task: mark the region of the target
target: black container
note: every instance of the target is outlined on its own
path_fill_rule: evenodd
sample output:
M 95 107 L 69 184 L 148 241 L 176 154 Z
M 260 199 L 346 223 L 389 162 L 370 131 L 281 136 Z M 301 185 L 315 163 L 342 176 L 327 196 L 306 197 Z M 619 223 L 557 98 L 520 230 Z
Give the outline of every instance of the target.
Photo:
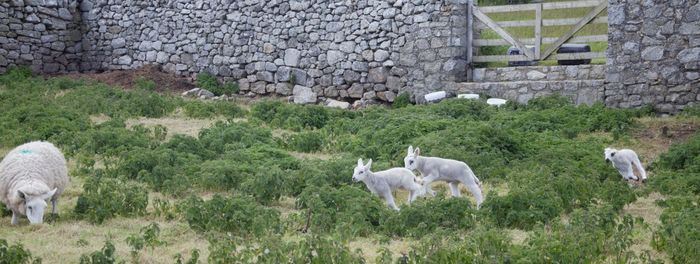
M 573 53 L 585 53 L 591 51 L 590 45 L 586 44 L 563 44 L 557 51 L 558 54 Z M 590 64 L 592 59 L 582 59 L 580 60 L 558 60 L 558 65 L 573 65 Z
M 508 61 L 508 66 L 531 66 L 536 65 L 539 63 L 536 61 Z M 521 53 L 519 49 L 513 46 L 510 46 L 507 52 L 507 55 L 523 55 L 525 54 Z M 530 49 L 533 55 L 535 51 L 534 47 L 530 46 L 526 46 L 526 48 Z

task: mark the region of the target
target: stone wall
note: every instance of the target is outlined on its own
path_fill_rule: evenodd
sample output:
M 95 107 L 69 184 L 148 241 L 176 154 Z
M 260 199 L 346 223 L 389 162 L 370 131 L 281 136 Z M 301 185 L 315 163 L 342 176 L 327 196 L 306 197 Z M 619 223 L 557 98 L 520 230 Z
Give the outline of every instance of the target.
M 12 0 L 0 2 L 0 73 L 5 71 L 9 67 L 17 65 L 29 65 L 36 72 L 52 73 L 78 70 L 80 64 L 82 48 L 81 43 L 82 34 L 80 28 L 80 18 L 75 1 L 55 0 Z
M 609 106 L 627 108 L 653 104 L 660 113 L 674 113 L 689 105 L 697 103 L 700 99 L 700 5 L 697 0 L 609 0 L 609 44 L 605 96 L 605 103 Z
M 525 103 L 536 97 L 557 94 L 570 97 L 577 104 L 585 104 L 589 105 L 602 100 L 604 89 L 605 65 L 578 65 L 576 66 L 537 66 L 493 68 L 482 68 L 474 69 L 473 76 L 475 82 L 467 83 L 458 83 L 450 84 L 448 90 L 453 94 L 466 93 L 476 93 L 516 101 L 520 103 Z
M 334 98 L 360 98 L 390 101 L 400 92 L 408 91 L 419 96 L 427 92 L 442 89 L 445 83 L 457 81 L 466 76 L 466 0 L 310 0 L 302 1 L 162 0 L 145 1 L 141 0 L 83 0 L 81 6 L 84 25 L 82 70 L 135 68 L 147 64 L 161 64 L 165 70 L 189 76 L 206 71 L 228 80 L 239 80 L 242 90 L 258 94 L 274 93 L 288 96 L 292 91 L 291 82 L 311 88 L 319 96 Z

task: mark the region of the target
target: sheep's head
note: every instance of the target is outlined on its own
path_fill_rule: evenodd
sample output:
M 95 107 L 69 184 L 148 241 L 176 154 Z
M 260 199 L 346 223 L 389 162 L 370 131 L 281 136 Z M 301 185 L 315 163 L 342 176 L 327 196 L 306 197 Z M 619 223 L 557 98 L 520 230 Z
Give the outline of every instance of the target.
M 616 149 L 610 148 L 605 148 L 604 153 L 606 163 L 607 162 L 611 161 L 617 151 Z
M 371 158 L 366 165 L 363 165 L 363 163 L 362 159 L 358 159 L 358 161 L 357 165 L 354 169 L 354 172 L 352 177 L 353 181 L 357 182 L 360 181 L 364 180 L 367 175 L 370 171 L 372 162 Z
M 40 224 L 43 222 L 43 218 L 44 212 L 47 206 L 47 200 L 53 196 L 57 190 L 55 187 L 54 189 L 45 193 L 40 194 L 36 195 L 30 194 L 21 190 L 18 190 L 18 195 L 23 201 L 23 205 L 19 208 L 21 213 L 27 216 L 31 224 Z
M 406 168 L 410 170 L 416 170 L 417 168 L 417 163 L 416 159 L 419 155 L 420 153 L 420 149 L 416 148 L 414 152 L 413 146 L 409 146 L 407 153 L 407 155 L 404 159 L 405 167 Z

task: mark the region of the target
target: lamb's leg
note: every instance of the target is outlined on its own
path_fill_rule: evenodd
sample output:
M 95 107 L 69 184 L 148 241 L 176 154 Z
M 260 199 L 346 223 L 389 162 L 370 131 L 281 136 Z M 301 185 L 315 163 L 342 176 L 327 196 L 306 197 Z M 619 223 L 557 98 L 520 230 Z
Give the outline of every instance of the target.
M 631 164 L 627 164 L 627 174 L 625 178 L 628 180 L 633 180 L 637 181 L 638 179 L 638 177 L 634 175 L 632 164 L 630 163 Z
M 477 209 L 479 209 L 482 202 L 483 202 L 483 198 L 482 193 L 480 188 L 476 183 L 472 183 L 472 184 L 467 185 L 468 188 L 474 197 L 475 197 L 477 205 Z
M 431 189 L 431 184 L 437 177 L 438 176 L 429 175 L 425 177 L 424 176 L 423 183 L 424 189 L 426 192 L 427 193 L 434 197 L 436 196 L 436 192 Z
M 57 213 L 58 215 L 57 202 L 57 198 L 53 198 L 51 199 L 52 205 L 52 214 L 56 215 Z
M 459 182 L 451 182 L 449 183 L 452 193 L 453 197 L 461 197 L 459 186 Z
M 386 201 L 389 207 L 397 211 L 399 211 L 399 209 L 396 205 L 394 200 L 393 195 L 389 194 L 385 196 Z
M 18 213 L 16 213 L 13 209 L 12 211 L 12 215 L 11 224 L 13 225 L 17 225 L 18 223 Z

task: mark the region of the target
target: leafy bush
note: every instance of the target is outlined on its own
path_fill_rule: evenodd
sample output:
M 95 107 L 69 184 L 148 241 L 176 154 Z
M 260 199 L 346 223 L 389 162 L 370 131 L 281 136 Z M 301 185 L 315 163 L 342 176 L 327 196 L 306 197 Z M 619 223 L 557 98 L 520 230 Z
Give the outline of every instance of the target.
M 400 93 L 397 97 L 395 97 L 393 104 L 392 102 L 392 107 L 395 108 L 400 108 L 405 107 L 411 104 L 410 99 L 410 94 L 406 92 L 402 92 L 404 93 Z
M 283 140 L 282 139 L 282 144 L 288 149 L 301 152 L 307 152 L 305 153 L 320 151 L 323 147 L 327 139 L 325 135 L 319 131 L 315 130 L 313 131 L 307 131 L 285 136 Z
M 85 254 L 81 255 L 80 260 L 80 264 L 110 264 L 117 263 L 116 250 L 114 245 L 111 240 L 106 240 L 105 244 L 101 250 L 93 252 L 89 254 Z M 118 263 L 124 263 L 123 261 Z
M 491 228 L 478 228 L 462 238 L 451 236 L 452 233 L 445 231 L 441 231 L 427 237 L 420 241 L 420 246 L 413 246 L 407 255 L 400 257 L 396 262 L 416 264 L 419 263 L 509 263 L 512 261 L 511 250 L 512 246 L 506 232 L 502 230 Z
M 135 80 L 135 84 L 137 88 L 145 91 L 155 91 L 156 87 L 156 83 L 154 81 L 147 79 L 143 77 L 139 77 Z
M 84 218 L 93 223 L 101 223 L 107 219 L 111 218 L 118 215 L 125 216 L 145 215 L 148 202 L 148 191 L 141 185 L 131 182 L 125 182 L 117 179 L 102 177 L 99 169 L 96 176 L 87 179 L 83 186 L 83 192 L 79 197 L 74 211 L 80 218 Z
M 443 195 L 429 199 L 420 199 L 408 206 L 404 206 L 397 214 L 390 214 L 381 226 L 388 235 L 421 237 L 425 235 L 433 233 L 435 229 L 465 230 L 471 228 L 475 225 L 476 211 L 471 209 L 471 202 L 465 198 L 457 198 L 445 199 Z
M 655 234 L 653 244 L 656 249 L 667 252 L 674 263 L 689 263 L 697 261 L 700 257 L 700 252 L 696 249 L 700 248 L 700 240 L 697 239 L 700 237 L 700 210 L 698 206 L 700 199 L 696 196 L 692 197 L 675 197 L 667 200 L 664 204 L 667 207 L 661 215 L 661 220 L 662 224 Z
M 279 200 L 285 191 L 285 185 L 284 178 L 286 173 L 277 167 L 273 165 L 272 167 L 260 168 L 255 172 L 253 176 L 244 180 L 241 187 L 246 192 L 254 197 L 259 203 L 267 205 L 274 201 Z
M 238 93 L 239 87 L 236 82 L 229 82 L 222 85 L 215 76 L 211 74 L 207 73 L 199 73 L 196 78 L 196 82 L 199 87 L 210 91 L 217 96 L 224 95 L 230 95 Z
M 504 196 L 500 196 L 492 195 L 487 197 L 482 207 L 497 225 L 501 227 L 508 227 L 528 230 L 534 227 L 538 223 L 548 223 L 563 211 L 561 198 L 555 192 L 539 189 L 541 190 L 513 190 L 508 194 Z
M 241 246 L 239 241 L 229 240 L 223 240 L 211 244 L 210 249 L 209 262 L 216 263 L 324 263 L 366 263 L 360 252 L 353 252 L 336 239 L 330 239 L 314 235 L 312 236 L 306 236 L 300 241 L 295 241 L 287 242 L 281 237 L 275 236 L 264 238 L 257 242 L 255 246 Z
M 152 251 L 156 246 L 165 244 L 165 242 L 158 239 L 160 232 L 160 226 L 154 222 L 150 224 L 141 228 L 140 233 L 134 234 L 129 235 L 126 239 L 126 243 L 132 248 L 131 253 L 133 259 L 137 263 L 138 256 L 140 251 L 145 247 L 150 247 Z
M 224 197 L 217 194 L 211 200 L 205 201 L 198 197 L 192 196 L 184 200 L 178 205 L 178 209 L 191 228 L 200 232 L 227 232 L 239 236 L 243 236 L 250 235 L 259 236 L 280 231 L 280 213 L 276 210 L 264 207 L 256 203 L 252 196 L 235 195 L 230 197 Z
M 26 249 L 20 244 L 9 245 L 5 239 L 0 239 L 0 264 L 12 264 L 21 263 L 19 264 L 28 263 L 42 263 L 42 259 L 33 257 L 30 251 Z
M 367 235 L 373 233 L 382 223 L 387 216 L 389 208 L 378 197 L 358 188 L 349 186 L 344 186 L 336 189 L 328 186 L 318 187 L 310 184 L 298 197 L 297 203 L 300 208 L 306 209 L 305 214 L 307 214 L 309 222 L 305 224 L 313 233 L 319 233 L 335 231 L 344 234 L 353 236 L 358 235 Z

